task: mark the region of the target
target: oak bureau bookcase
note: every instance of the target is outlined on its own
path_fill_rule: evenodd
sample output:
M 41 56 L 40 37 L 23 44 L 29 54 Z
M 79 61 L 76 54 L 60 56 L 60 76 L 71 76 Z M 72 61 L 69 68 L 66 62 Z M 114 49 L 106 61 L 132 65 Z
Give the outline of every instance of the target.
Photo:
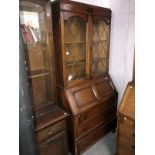
M 71 152 L 75 155 L 81 154 L 84 151 L 107 133 L 116 127 L 117 96 L 117 91 L 108 72 L 109 70 L 109 50 L 111 18 L 111 10 L 109 9 L 66 0 L 58 0 L 53 2 L 52 3 L 52 15 L 54 48 L 56 65 L 56 83 L 58 99 L 58 102 L 70 115 L 68 119 L 68 125 L 69 145 Z
M 46 0 L 21 0 L 20 3 L 20 21 L 23 39 L 23 43 L 25 50 L 27 69 L 29 82 L 30 92 L 32 97 L 32 101 L 36 118 L 35 130 L 36 134 L 37 146 L 39 155 L 53 155 L 53 152 L 55 152 L 55 155 L 67 155 L 68 151 L 67 141 L 66 122 L 67 113 L 56 104 L 56 92 L 55 73 L 55 69 L 54 63 L 52 35 L 51 5 L 50 1 Z

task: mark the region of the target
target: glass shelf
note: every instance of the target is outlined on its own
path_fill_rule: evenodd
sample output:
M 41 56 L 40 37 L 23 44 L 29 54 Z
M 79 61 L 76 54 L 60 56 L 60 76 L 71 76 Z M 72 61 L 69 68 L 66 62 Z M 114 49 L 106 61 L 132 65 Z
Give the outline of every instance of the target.
M 44 45 L 46 45 L 48 43 L 44 41 L 38 41 L 36 42 L 28 43 L 24 42 L 25 45 L 34 45 L 35 46 L 39 44 Z
M 75 63 L 67 64 L 66 67 L 68 67 L 78 65 L 80 65 L 84 63 L 87 63 L 85 62 L 75 62 L 77 63 L 73 62 Z

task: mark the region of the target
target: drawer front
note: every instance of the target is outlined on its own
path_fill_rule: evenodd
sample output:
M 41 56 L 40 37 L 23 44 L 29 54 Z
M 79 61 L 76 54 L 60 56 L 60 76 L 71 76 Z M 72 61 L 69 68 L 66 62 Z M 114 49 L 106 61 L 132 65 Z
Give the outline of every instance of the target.
M 62 130 L 64 130 L 66 127 L 66 121 L 64 120 L 61 121 L 54 124 L 39 131 L 38 131 L 36 135 L 37 135 L 37 142 L 39 143 L 45 140 L 49 137 L 54 135 Z
M 77 138 L 82 134 L 102 124 L 106 121 L 112 118 L 112 117 L 116 117 L 116 107 L 114 106 L 115 100 L 116 99 L 112 98 L 110 99 L 104 103 L 100 104 L 97 106 L 84 113 L 79 116 L 78 121 L 79 122 L 75 122 L 75 127 L 77 123 L 78 125 L 76 126 L 78 126 L 77 130 L 75 132 L 75 138 Z
M 124 137 L 128 138 L 129 139 L 133 142 L 135 141 L 135 133 L 134 128 L 131 128 L 127 126 L 127 125 L 123 123 L 119 123 L 118 128 L 118 134 L 123 136 Z
M 40 151 L 39 155 L 53 155 L 54 152 L 54 155 L 67 155 L 68 153 L 67 135 L 67 132 L 64 130 L 55 135 L 49 138 L 44 142 L 40 144 L 39 153 Z
M 108 99 L 108 100 L 101 103 L 99 103 L 94 107 L 83 113 L 82 113 L 79 115 L 77 121 L 78 119 L 78 125 L 84 124 L 87 120 L 88 122 L 88 119 L 91 119 L 97 116 L 106 112 L 110 109 L 112 109 L 110 108 L 114 109 L 115 112 L 117 107 L 116 108 L 115 104 L 116 106 L 115 101 L 116 103 L 115 98 L 114 96 Z
M 76 145 L 77 154 L 81 154 L 83 152 L 89 147 L 95 143 L 95 142 L 101 138 L 111 130 L 115 127 L 116 118 L 115 118 L 113 119 L 112 119 L 104 125 L 102 126 L 101 126 L 93 131 L 83 138 L 77 142 L 76 142 L 75 146 Z
M 119 134 L 118 141 L 118 145 L 122 145 L 123 146 L 130 151 L 133 152 L 135 151 L 135 143 L 128 139 L 120 135 Z

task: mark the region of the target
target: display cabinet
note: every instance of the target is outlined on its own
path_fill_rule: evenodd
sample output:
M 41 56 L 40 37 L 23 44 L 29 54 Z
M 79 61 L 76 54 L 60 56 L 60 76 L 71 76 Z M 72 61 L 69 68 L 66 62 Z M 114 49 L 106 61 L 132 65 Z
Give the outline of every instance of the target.
M 55 43 L 56 51 L 60 50 L 62 52 L 56 53 L 56 57 L 57 61 L 56 62 L 58 67 L 61 68 L 61 73 L 56 73 L 62 76 L 57 75 L 58 79 L 58 83 L 64 86 L 75 85 L 73 84 L 78 83 L 99 75 L 102 75 L 108 72 L 109 44 L 110 36 L 109 38 L 110 31 L 110 27 L 111 11 L 104 10 L 101 15 L 102 16 L 94 15 L 92 17 L 91 9 L 86 10 L 82 14 L 79 10 L 73 10 L 69 7 L 65 7 L 61 9 L 66 9 L 66 11 L 61 11 L 61 14 L 54 13 L 53 16 L 54 21 L 53 24 L 54 30 L 58 29 L 58 25 L 61 24 L 59 32 L 54 31 L 54 39 Z M 54 9 L 55 8 L 57 4 L 53 4 Z M 102 15 L 105 11 L 106 15 Z M 62 0 L 60 4 L 63 4 Z M 100 12 L 96 12 L 96 14 L 98 13 Z M 101 7 L 100 10 L 101 12 Z M 61 63 L 60 61 L 61 58 Z M 76 5 L 75 8 L 76 9 Z
M 20 1 L 20 19 L 23 38 L 26 55 L 26 61 L 28 68 L 27 67 L 29 81 L 30 81 L 31 92 L 33 100 L 34 106 L 35 111 L 37 112 L 46 108 L 52 105 L 56 102 L 56 94 L 54 89 L 55 85 L 55 81 L 54 72 L 54 67 L 51 66 L 54 64 L 52 49 L 53 48 L 51 43 L 52 41 L 52 27 L 48 26 L 51 25 L 51 19 L 49 19 L 50 13 L 44 1 L 34 1 L 30 0 L 32 1 Z
M 56 83 L 57 87 L 58 101 L 63 108 L 70 114 L 68 121 L 69 143 L 70 149 L 74 155 L 80 154 L 93 144 L 100 138 L 111 130 L 115 128 L 116 122 L 117 98 L 117 91 L 108 72 L 109 68 L 109 54 L 110 36 L 111 14 L 111 10 L 109 9 L 66 0 L 59 0 L 52 3 L 53 33 L 56 65 Z
M 67 113 L 65 111 L 58 107 L 56 100 L 56 94 L 55 71 L 55 67 L 53 47 L 53 41 L 51 12 L 51 8 L 50 1 L 46 0 L 21 0 L 20 3 L 20 27 L 22 31 L 23 43 L 26 57 L 25 62 L 27 66 L 28 77 L 29 81 L 29 88 L 32 99 L 34 114 L 35 112 L 35 126 L 37 142 L 38 150 L 40 155 L 47 154 L 53 154 L 53 151 L 55 151 L 55 155 L 62 155 L 67 154 L 67 129 L 65 124 L 66 122 Z M 57 149 L 64 150 L 58 153 Z M 40 134 L 43 138 L 40 142 Z M 50 129 L 54 128 L 54 132 Z

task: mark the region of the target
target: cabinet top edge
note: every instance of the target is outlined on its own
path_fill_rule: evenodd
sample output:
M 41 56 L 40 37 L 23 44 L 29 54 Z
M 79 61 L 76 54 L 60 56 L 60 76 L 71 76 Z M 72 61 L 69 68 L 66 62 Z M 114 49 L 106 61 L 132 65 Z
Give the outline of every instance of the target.
M 107 8 L 95 5 L 85 3 L 81 2 L 72 1 L 64 0 L 58 0 L 51 2 L 52 7 L 54 5 L 59 5 L 59 10 L 62 10 L 62 5 L 68 4 L 84 7 L 89 7 L 95 9 L 99 9 L 103 11 L 105 11 L 112 12 L 110 8 Z

